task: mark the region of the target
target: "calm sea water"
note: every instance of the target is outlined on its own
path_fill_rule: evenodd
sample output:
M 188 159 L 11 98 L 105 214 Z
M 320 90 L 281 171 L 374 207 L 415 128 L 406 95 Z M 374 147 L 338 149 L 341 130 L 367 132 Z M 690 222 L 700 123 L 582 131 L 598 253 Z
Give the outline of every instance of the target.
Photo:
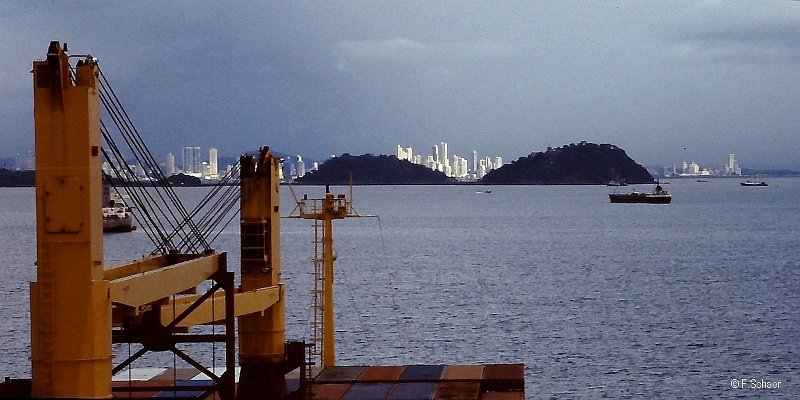
M 676 179 L 664 187 L 674 195 L 671 205 L 609 204 L 609 188 L 601 186 L 377 186 L 355 188 L 355 210 L 379 216 L 334 221 L 336 257 L 337 360 L 340 365 L 404 364 L 525 363 L 527 398 L 797 398 L 800 394 L 800 244 L 800 178 L 771 179 L 769 188 L 744 188 L 734 179 L 716 179 L 706 183 Z M 4 188 L 0 190 L 0 253 L 5 261 L 0 273 L 4 318 L 0 326 L 0 376 L 30 377 L 28 282 L 35 279 L 34 189 Z M 312 235 L 310 222 L 285 218 L 282 222 L 283 270 L 288 292 L 288 338 L 303 339 L 309 336 Z M 141 231 L 127 234 L 106 235 L 106 261 L 108 265 L 147 254 L 153 247 Z M 228 252 L 232 269 L 238 269 L 238 226 L 230 226 L 214 243 L 215 249 Z M 187 204 L 197 202 L 207 188 L 180 189 L 179 193 Z M 293 206 L 292 197 L 284 187 L 281 214 L 288 214 Z M 297 187 L 295 191 L 320 197 L 321 187 Z M 763 382 L 781 382 L 779 389 L 751 388 Z

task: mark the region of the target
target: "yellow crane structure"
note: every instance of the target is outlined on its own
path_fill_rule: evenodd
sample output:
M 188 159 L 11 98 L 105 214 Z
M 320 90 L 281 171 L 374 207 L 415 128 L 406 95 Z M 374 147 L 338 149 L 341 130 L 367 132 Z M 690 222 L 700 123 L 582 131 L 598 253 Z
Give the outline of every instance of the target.
M 234 273 L 227 270 L 227 254 L 208 249 L 198 254 L 168 252 L 109 267 L 104 266 L 101 209 L 102 192 L 98 63 L 92 56 L 80 56 L 73 73 L 65 46 L 56 41 L 50 43 L 46 59 L 33 63 L 36 146 L 36 197 L 37 265 L 36 281 L 31 284 L 31 346 L 32 374 L 30 396 L 38 398 L 112 398 L 112 376 L 149 351 L 171 351 L 212 379 L 213 389 L 224 398 L 233 399 L 236 391 L 234 379 L 236 327 L 234 318 L 239 317 L 239 362 L 241 366 L 239 398 L 254 398 L 254 393 L 276 399 L 286 397 L 285 373 L 303 365 L 304 345 L 285 344 L 284 293 L 281 281 L 278 202 L 278 180 L 279 160 L 271 156 L 268 148 L 261 149 L 258 158 L 242 156 L 241 201 L 242 276 L 240 288 L 234 287 Z M 219 377 L 177 347 L 178 343 L 225 342 L 226 372 Z M 117 365 L 112 365 L 112 343 L 138 343 L 143 348 Z M 225 324 L 225 334 L 192 334 L 191 327 L 204 324 Z M 201 294 L 200 285 L 209 281 L 211 288 Z M 122 390 L 132 391 L 144 389 L 129 387 Z
M 181 212 L 173 232 L 150 237 L 157 246 L 149 256 L 112 266 L 104 265 L 101 205 L 103 178 L 100 160 L 109 158 L 100 141 L 116 148 L 100 118 L 101 102 L 109 114 L 108 88 L 96 59 L 89 55 L 70 56 L 60 42 L 52 41 L 45 59 L 33 63 L 36 170 L 36 211 L 37 263 L 36 280 L 30 284 L 32 378 L 0 383 L 0 397 L 69 398 L 79 399 L 139 398 L 161 392 L 198 391 L 225 400 L 261 398 L 281 400 L 295 394 L 324 397 L 326 393 L 352 391 L 351 399 L 374 390 L 390 391 L 417 388 L 429 394 L 409 398 L 432 398 L 434 390 L 446 399 L 468 387 L 476 400 L 483 392 L 515 392 L 515 399 L 523 398 L 523 364 L 467 368 L 439 366 L 349 367 L 336 367 L 333 284 L 334 276 L 332 221 L 353 216 L 352 199 L 326 191 L 324 198 L 299 200 L 295 217 L 315 221 L 313 342 L 323 368 L 306 388 L 306 343 L 285 341 L 285 292 L 281 276 L 279 160 L 265 146 L 255 155 L 241 156 L 239 181 L 241 261 L 240 284 L 228 266 L 228 253 L 213 250 L 203 236 L 209 231 L 199 228 L 179 202 L 174 202 Z M 113 379 L 147 353 L 168 351 L 206 377 L 200 384 L 154 379 L 111 383 Z M 221 375 L 188 355 L 190 343 L 224 343 L 225 367 Z M 287 394 L 286 374 L 300 368 L 300 389 Z M 114 344 L 129 344 L 127 358 L 113 352 Z M 363 371 L 366 376 L 381 377 L 379 386 L 357 377 Z M 239 379 L 236 383 L 237 335 Z M 172 240 L 173 236 L 184 240 L 177 246 Z M 471 383 L 461 382 L 466 373 Z M 70 59 L 79 58 L 73 69 Z
M 67 56 L 57 44 L 51 44 L 46 59 L 34 63 L 34 105 L 36 140 L 37 281 L 31 284 L 31 298 L 32 396 L 37 397 L 102 398 L 111 396 L 111 327 L 112 293 L 111 282 L 104 278 L 102 228 L 101 213 L 101 184 L 98 86 L 95 60 L 90 57 L 78 62 L 75 81 L 73 85 Z

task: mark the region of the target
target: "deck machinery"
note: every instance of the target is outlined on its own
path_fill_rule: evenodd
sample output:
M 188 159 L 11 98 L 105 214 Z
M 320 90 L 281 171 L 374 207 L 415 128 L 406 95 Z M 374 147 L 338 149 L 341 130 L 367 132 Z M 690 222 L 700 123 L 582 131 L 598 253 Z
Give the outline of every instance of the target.
M 8 379 L 0 385 L 0 397 L 69 398 L 157 397 L 160 390 L 191 390 L 205 398 L 239 399 L 260 398 L 283 399 L 288 397 L 286 374 L 299 369 L 301 383 L 306 376 L 306 343 L 285 342 L 285 292 L 281 280 L 279 202 L 279 161 L 264 147 L 256 157 L 246 155 L 241 158 L 240 187 L 241 282 L 235 287 L 234 273 L 227 268 L 227 254 L 209 249 L 195 255 L 171 251 L 115 266 L 104 267 L 101 210 L 102 188 L 98 67 L 93 56 L 81 56 L 72 72 L 65 46 L 56 41 L 50 43 L 46 58 L 33 64 L 36 143 L 36 200 L 37 268 L 36 281 L 31 283 L 31 379 Z M 349 211 L 345 197 L 327 194 L 322 207 L 301 208 L 301 218 L 324 222 L 323 257 L 325 295 L 323 323 L 322 372 L 311 377 L 319 381 L 318 389 L 305 391 L 320 400 L 333 391 L 364 390 L 371 384 L 359 385 L 359 379 L 396 372 L 394 379 L 402 379 L 401 372 L 413 378 L 427 368 L 373 367 L 386 369 L 355 374 L 353 369 L 338 370 L 334 365 L 331 220 L 345 217 Z M 150 351 L 171 351 L 206 377 L 207 386 L 157 380 L 111 384 L 113 375 L 130 367 L 138 358 Z M 178 343 L 222 342 L 225 349 L 225 372 L 219 375 L 179 349 Z M 522 365 L 514 364 L 514 378 L 503 375 L 485 384 L 481 373 L 470 378 L 480 389 L 505 387 L 522 398 Z M 114 365 L 113 343 L 136 343 L 141 349 Z M 196 333 L 191 327 L 211 324 L 224 327 L 224 333 Z M 236 382 L 236 341 L 238 336 L 239 378 Z M 425 378 L 424 384 L 445 380 L 446 371 L 440 378 Z

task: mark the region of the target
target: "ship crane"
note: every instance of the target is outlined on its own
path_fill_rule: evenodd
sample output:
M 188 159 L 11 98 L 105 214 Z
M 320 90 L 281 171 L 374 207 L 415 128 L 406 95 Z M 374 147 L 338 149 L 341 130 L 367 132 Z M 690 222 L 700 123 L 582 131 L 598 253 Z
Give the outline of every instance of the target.
M 95 57 L 81 56 L 73 69 L 64 44 L 52 41 L 46 59 L 33 62 L 34 110 L 36 145 L 36 209 L 37 261 L 36 281 L 31 282 L 31 378 L 0 382 L 0 397 L 32 398 L 143 398 L 165 392 L 164 397 L 186 396 L 181 391 L 202 392 L 201 398 L 242 399 L 262 398 L 283 399 L 296 395 L 312 397 L 333 390 L 348 391 L 348 398 L 388 398 L 429 398 L 451 398 L 466 391 L 476 400 L 488 392 L 506 392 L 514 399 L 524 399 L 524 365 L 449 366 L 441 365 L 355 367 L 346 370 L 358 373 L 342 384 L 340 367 L 335 366 L 332 220 L 360 216 L 353 211 L 352 196 L 325 194 L 324 198 L 298 200 L 295 218 L 314 220 L 315 232 L 315 342 L 321 342 L 321 371 L 307 384 L 306 343 L 285 341 L 285 291 L 281 276 L 279 161 L 266 146 L 255 155 L 243 155 L 238 164 L 238 183 L 232 174 L 226 177 L 228 185 L 217 185 L 191 212 L 185 209 L 159 172 L 152 157 L 104 77 Z M 133 183 L 126 189 L 140 212 L 142 228 L 156 247 L 150 255 L 114 266 L 104 266 L 102 223 L 102 161 L 110 162 L 118 178 L 134 176 L 100 116 L 101 103 L 153 181 Z M 139 381 L 131 377 L 132 365 L 147 352 L 169 352 L 189 364 L 202 382 L 179 380 L 175 363 L 172 380 L 163 374 Z M 216 231 L 229 214 L 240 215 L 241 281 L 236 287 L 234 271 L 228 271 L 227 254 L 211 248 Z M 225 372 L 203 365 L 178 346 L 185 343 L 224 343 Z M 111 350 L 114 343 L 140 346 L 138 351 L 124 359 Z M 287 374 L 299 368 L 299 388 L 288 393 Z M 385 382 L 377 385 L 359 380 L 361 372 Z M 127 369 L 129 376 L 125 382 L 111 380 Z M 236 382 L 237 336 L 239 377 Z M 382 395 L 363 396 L 378 389 Z M 422 393 L 409 397 L 409 390 Z
M 108 267 L 103 265 L 103 242 L 101 213 L 102 182 L 101 159 L 110 163 L 118 178 L 134 177 L 107 127 L 100 119 L 101 102 L 138 160 L 159 181 L 165 180 L 103 75 L 94 56 L 82 56 L 73 69 L 65 47 L 56 41 L 50 43 L 46 58 L 33 64 L 37 166 L 36 170 L 37 276 L 31 284 L 31 347 L 32 377 L 15 396 L 43 398 L 110 398 L 122 390 L 124 398 L 141 391 L 190 390 L 218 393 L 223 399 L 259 397 L 287 398 L 285 374 L 299 367 L 303 372 L 305 344 L 285 342 L 284 292 L 280 276 L 280 245 L 278 179 L 280 161 L 266 148 L 260 149 L 258 156 L 244 155 L 239 164 L 240 185 L 228 185 L 225 213 L 237 211 L 231 205 L 240 200 L 242 254 L 241 286 L 234 287 L 234 273 L 227 269 L 227 253 L 213 250 L 208 239 L 226 214 L 206 213 L 198 223 L 202 208 L 187 212 L 169 185 L 153 186 L 137 182 L 126 188 L 141 212 L 144 230 L 157 248 L 148 257 Z M 112 386 L 112 376 L 128 368 L 145 353 L 169 351 L 207 377 L 208 385 L 165 384 Z M 191 357 L 179 344 L 224 342 L 226 367 L 221 375 Z M 141 348 L 114 366 L 113 343 L 135 344 Z M 224 326 L 224 333 L 193 331 L 199 325 Z M 235 379 L 237 320 L 238 326 L 240 377 L 237 385 Z M 211 205 L 214 200 L 207 197 L 200 204 Z M 218 195 L 221 184 L 208 193 Z M 1 385 L 2 394 L 12 385 Z

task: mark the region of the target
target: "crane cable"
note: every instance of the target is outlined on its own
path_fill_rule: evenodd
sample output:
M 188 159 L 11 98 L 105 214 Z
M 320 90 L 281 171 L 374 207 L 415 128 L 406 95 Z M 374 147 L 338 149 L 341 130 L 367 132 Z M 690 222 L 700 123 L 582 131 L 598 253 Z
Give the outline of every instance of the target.
M 168 184 L 157 163 L 151 154 L 101 69 L 97 66 L 100 79 L 99 97 L 106 111 L 139 165 L 144 169 L 145 175 L 164 185 L 155 187 L 155 190 L 147 190 L 152 182 L 141 180 L 127 161 L 111 132 L 101 120 L 100 131 L 109 151 L 103 148 L 102 153 L 115 176 L 141 213 L 140 222 L 144 223 L 144 230 L 155 247 L 152 254 L 174 251 L 197 252 L 210 249 L 210 242 L 217 238 L 236 216 L 239 210 L 234 208 L 239 201 L 241 195 L 239 185 L 233 184 L 239 170 L 239 162 L 222 178 L 191 212 L 187 211 L 172 187 Z M 198 223 L 194 223 L 194 218 L 201 214 L 205 210 Z M 75 79 L 75 72 L 71 66 L 72 78 Z M 213 237 L 210 241 L 206 237 Z

